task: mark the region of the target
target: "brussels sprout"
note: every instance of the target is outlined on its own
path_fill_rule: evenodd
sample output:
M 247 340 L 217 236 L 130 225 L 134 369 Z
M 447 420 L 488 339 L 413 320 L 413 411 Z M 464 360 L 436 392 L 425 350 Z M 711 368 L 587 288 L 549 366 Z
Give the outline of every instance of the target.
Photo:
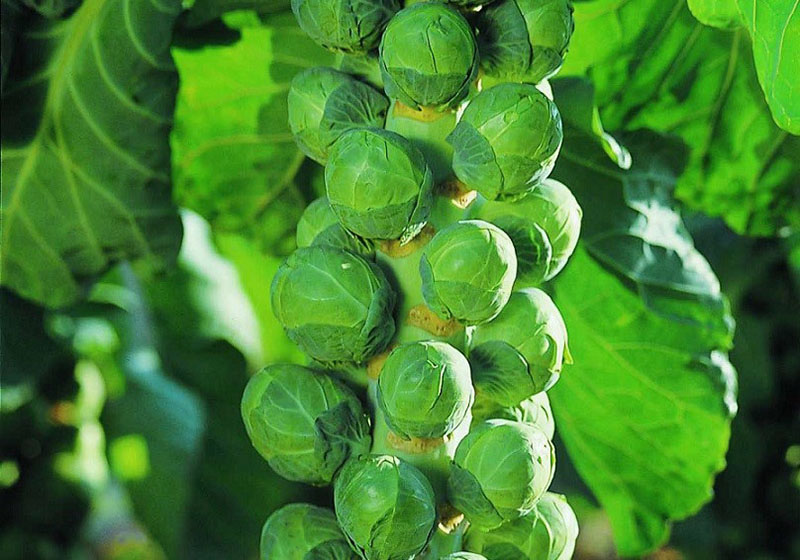
M 367 560 L 406 560 L 415 556 L 426 546 L 434 530 L 436 521 L 435 497 L 429 481 L 416 467 L 393 456 L 387 455 L 371 455 L 350 461 L 343 467 L 334 484 L 334 498 L 336 515 L 340 525 L 354 548 Z
M 561 68 L 574 27 L 571 2 L 567 0 L 498 0 L 478 12 L 475 22 L 478 32 L 481 65 L 485 73 L 496 78 L 523 82 L 536 83 L 553 75 Z
M 465 515 L 471 524 L 482 529 L 491 529 L 528 513 L 549 486 L 555 470 L 555 453 L 552 443 L 538 427 L 518 422 L 498 419 L 492 419 L 476 425 L 460 443 L 456 451 L 448 484 L 448 496 L 451 504 Z
M 350 547 L 336 520 L 334 513 L 328 509 L 304 503 L 288 504 L 271 514 L 261 530 L 260 555 L 261 560 L 356 560 L 357 557 Z
M 464 98 L 477 74 L 478 63 L 476 42 L 471 27 L 461 14 L 444 4 L 433 2 L 415 4 L 400 11 L 389 23 L 380 44 L 380 64 L 386 94 L 416 109 L 420 107 L 453 107 Z
M 469 552 L 456 552 L 447 555 L 440 558 L 440 560 L 487 560 L 484 556 L 475 553 Z
M 350 251 L 370 260 L 374 259 L 374 247 L 372 243 L 347 231 L 339 222 L 326 197 L 320 197 L 308 205 L 298 221 L 296 239 L 298 247 L 319 246 L 327 246 Z
M 563 135 L 560 115 L 555 104 L 531 84 L 504 83 L 483 91 L 470 102 L 457 125 L 447 140 L 453 147 L 453 169 L 458 179 L 470 189 L 478 191 L 489 200 L 519 196 L 531 190 L 550 174 L 553 168 L 561 145 Z
M 380 39 L 381 33 L 386 24 L 400 8 L 400 0 L 291 0 L 292 10 L 302 30 L 321 46 L 334 51 L 353 53 L 364 53 L 376 47 Z
M 513 245 L 509 237 L 501 230 L 490 223 L 478 220 L 465 220 L 453 224 L 438 232 L 425 248 L 420 261 L 420 274 L 422 278 L 422 291 L 425 302 L 437 315 L 446 320 L 452 318 L 469 325 L 489 321 L 498 315 L 509 298 L 516 274 L 517 263 Z
M 557 382 L 564 361 L 571 363 L 567 342 L 566 326 L 556 306 L 546 293 L 536 288 L 529 288 L 513 293 L 500 314 L 491 322 L 477 326 L 472 336 L 470 356 L 477 355 L 481 364 L 476 363 L 474 375 L 476 386 L 491 387 L 492 397 L 504 405 L 511 405 L 533 394 L 547 390 Z M 511 350 L 515 350 L 527 365 L 527 370 L 520 369 L 518 360 L 510 360 Z M 504 400 L 501 395 L 507 396 Z
M 250 379 L 242 397 L 241 412 L 247 432 L 254 446 L 276 472 L 287 479 L 318 485 L 329 484 L 335 473 L 350 456 L 367 453 L 371 443 L 368 420 L 358 399 L 346 386 L 326 375 L 301 366 L 289 364 L 267 366 Z
M 372 126 L 381 128 L 384 124 L 389 103 L 384 95 L 370 86 L 346 74 L 327 67 L 314 67 L 297 74 L 292 80 L 288 95 L 288 117 L 290 129 L 299 148 L 309 157 L 322 164 L 327 161 L 329 149 L 342 133 L 352 128 Z
M 555 423 L 547 393 L 542 392 L 532 396 L 513 406 L 503 406 L 492 400 L 481 395 L 476 395 L 476 401 L 472 408 L 473 426 L 487 419 L 505 419 L 533 425 L 541 429 L 552 441 L 555 431 Z
M 382 271 L 374 264 L 352 253 L 327 246 L 314 246 L 296 250 L 279 268 L 272 282 L 271 297 L 273 312 L 292 340 L 307 354 L 321 363 L 350 362 L 361 363 L 385 349 L 394 334 L 395 326 L 392 315 L 395 299 L 395 295 Z
M 407 343 L 394 349 L 386 360 L 378 379 L 377 394 L 378 403 L 391 430 L 403 438 L 438 438 L 450 434 L 464 419 L 473 401 L 474 393 L 471 383 L 469 364 L 464 356 L 452 346 L 443 342 L 430 341 Z
M 465 549 L 483 554 L 489 560 L 504 560 L 512 558 L 522 560 L 568 560 L 572 558 L 579 530 L 576 517 L 564 496 L 552 493 L 545 493 L 531 512 L 524 516 L 487 532 L 471 526 L 465 537 Z
M 380 129 L 353 129 L 343 134 L 333 147 L 330 158 L 325 168 L 325 182 L 330 205 L 344 227 L 356 234 L 369 239 L 400 239 L 402 243 L 410 240 L 424 227 L 432 204 L 433 194 L 433 177 L 422 153 L 407 140 L 398 134 Z
M 580 233 L 582 210 L 572 193 L 565 185 L 552 179 L 547 179 L 522 198 L 512 202 L 498 201 L 485 203 L 477 211 L 477 217 L 494 223 L 508 234 L 514 244 L 518 261 L 518 270 L 515 288 L 534 286 L 555 277 L 563 268 L 576 247 Z

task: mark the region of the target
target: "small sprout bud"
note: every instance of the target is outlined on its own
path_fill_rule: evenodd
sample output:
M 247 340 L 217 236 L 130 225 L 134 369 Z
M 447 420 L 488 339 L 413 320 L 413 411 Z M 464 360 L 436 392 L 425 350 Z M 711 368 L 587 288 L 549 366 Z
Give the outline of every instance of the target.
M 407 140 L 398 134 L 380 129 L 353 129 L 343 134 L 335 144 L 325 169 L 326 188 L 331 207 L 345 228 L 362 237 L 369 239 L 399 239 L 404 243 L 416 236 L 426 223 L 433 199 L 433 177 L 422 153 Z
M 561 118 L 556 105 L 534 86 L 527 84 L 504 83 L 483 91 L 470 102 L 456 127 L 447 139 L 454 149 L 453 169 L 457 177 L 470 189 L 475 189 L 489 200 L 518 197 L 534 188 L 552 172 L 563 138 Z
M 370 260 L 374 260 L 375 249 L 372 242 L 353 234 L 344 228 L 331 208 L 326 197 L 320 197 L 308 205 L 298 221 L 296 236 L 297 246 L 301 248 L 311 246 L 328 246 L 352 252 Z
M 572 558 L 579 531 L 577 519 L 564 496 L 548 492 L 543 495 L 531 512 L 520 518 L 502 525 L 495 529 L 486 531 L 476 527 L 470 527 L 465 536 L 465 549 L 484 554 L 488 558 L 517 558 L 529 560 L 568 560 Z
M 401 6 L 399 0 L 291 0 L 292 10 L 302 30 L 320 45 L 330 50 L 347 53 L 366 53 L 378 45 L 384 27 Z
M 428 2 L 413 5 L 400 11 L 389 23 L 380 44 L 380 65 L 387 95 L 413 108 L 426 107 L 454 107 L 464 98 L 477 74 L 478 62 L 476 42 L 470 25 L 462 15 L 452 8 L 438 2 Z
M 496 78 L 535 84 L 553 75 L 561 68 L 574 27 L 572 14 L 573 10 L 570 0 L 499 0 L 479 11 L 476 18 L 482 69 L 489 75 Z
M 377 395 L 378 403 L 391 430 L 396 434 L 406 439 L 417 438 L 439 438 L 449 435 L 465 418 L 474 398 L 474 392 L 471 383 L 469 362 L 458 350 L 444 342 L 429 341 L 407 343 L 394 349 L 386 360 L 378 380 Z
M 495 401 L 481 393 L 476 394 L 476 399 L 471 410 L 473 417 L 473 426 L 487 419 L 505 419 L 533 425 L 539 428 L 552 440 L 555 432 L 555 423 L 548 396 L 546 392 L 541 392 L 526 399 L 516 405 L 510 406 L 501 406 Z
M 509 299 L 516 274 L 517 264 L 513 243 L 503 231 L 490 223 L 478 220 L 467 220 L 458 222 L 438 232 L 424 250 L 420 263 L 423 296 L 427 305 L 440 317 L 446 320 L 452 318 L 469 325 L 483 323 L 496 317 Z
M 405 560 L 416 556 L 427 544 L 436 526 L 436 509 L 434 492 L 427 478 L 413 465 L 390 455 L 371 455 L 350 461 L 343 467 L 334 484 L 334 499 L 336 516 L 351 544 L 361 557 L 370 560 Z
M 479 554 L 468 552 L 456 552 L 450 554 L 446 556 L 441 557 L 440 560 L 487 560 L 486 557 Z
M 296 250 L 279 268 L 272 282 L 271 297 L 273 311 L 291 339 L 312 358 L 327 365 L 343 362 L 361 363 L 384 350 L 394 334 L 395 326 L 392 315 L 395 299 L 395 295 L 382 271 L 374 264 L 352 253 L 328 246 L 314 246 Z
M 474 427 L 460 443 L 456 451 L 448 484 L 448 497 L 453 506 L 462 511 L 470 524 L 482 529 L 492 529 L 522 516 L 529 512 L 549 486 L 555 470 L 555 453 L 552 443 L 542 431 L 534 426 L 506 420 L 488 420 Z
M 470 356 L 476 355 L 473 374 L 479 391 L 486 387 L 491 391 L 492 398 L 505 406 L 515 404 L 531 395 L 547 390 L 557 382 L 564 362 L 571 363 L 567 342 L 567 331 L 561 314 L 549 296 L 544 292 L 533 287 L 513 293 L 500 314 L 490 322 L 476 327 L 471 342 Z M 515 360 L 510 358 L 516 352 Z M 521 367 L 524 362 L 527 368 Z
M 260 560 L 356 560 L 357 557 L 350 547 L 336 520 L 334 513 L 328 509 L 304 503 L 288 504 L 271 514 L 263 527 L 260 545 Z
M 371 442 L 368 420 L 357 397 L 346 386 L 326 375 L 301 366 L 289 364 L 276 364 L 264 368 L 250 379 L 244 392 L 241 404 L 241 412 L 247 432 L 255 448 L 278 474 L 287 479 L 317 485 L 329 484 L 337 471 L 348 458 L 368 453 Z
M 368 85 L 342 72 L 326 67 L 314 67 L 295 75 L 291 83 L 288 96 L 288 118 L 290 129 L 300 150 L 309 157 L 322 164 L 326 162 L 330 148 L 340 135 L 351 128 L 368 127 L 383 127 L 389 105 L 388 99 L 380 92 Z
M 563 269 L 577 244 L 581 227 L 582 211 L 576 199 L 565 185 L 552 179 L 546 179 L 532 191 L 519 200 L 488 202 L 481 206 L 476 215 L 480 219 L 490 221 L 505 231 L 513 241 L 518 259 L 518 270 L 515 288 L 524 288 L 538 285 L 552 279 Z

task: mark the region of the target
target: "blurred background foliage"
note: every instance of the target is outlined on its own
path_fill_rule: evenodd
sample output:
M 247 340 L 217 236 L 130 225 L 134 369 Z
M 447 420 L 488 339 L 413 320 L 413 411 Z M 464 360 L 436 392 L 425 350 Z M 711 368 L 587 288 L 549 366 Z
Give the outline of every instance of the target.
M 0 559 L 33 558 L 256 558 L 260 526 L 272 510 L 292 500 L 326 504 L 328 493 L 279 479 L 249 445 L 239 414 L 239 400 L 248 376 L 267 362 L 303 360 L 272 317 L 267 289 L 280 260 L 294 248 L 294 226 L 305 205 L 323 192 L 320 168 L 300 156 L 286 125 L 286 93 L 291 77 L 303 68 L 335 61 L 299 31 L 285 1 L 197 0 L 179 18 L 171 50 L 180 81 L 169 142 L 173 196 L 184 231 L 176 265 L 164 268 L 124 261 L 103 274 L 84 277 L 73 270 L 82 300 L 53 310 L 45 293 L 36 304 L 2 288 L 0 338 Z M 671 200 L 656 209 L 673 212 L 671 194 L 677 198 L 689 238 L 712 265 L 738 324 L 730 357 L 739 374 L 738 414 L 732 423 L 726 470 L 715 480 L 713 500 L 696 515 L 676 524 L 669 542 L 651 558 L 772 559 L 800 557 L 800 375 L 800 201 L 800 138 L 776 125 L 762 89 L 749 26 L 723 14 L 703 12 L 703 1 L 589 0 L 575 3 L 576 32 L 562 76 L 588 77 L 594 85 L 594 101 L 575 105 L 575 130 L 592 129 L 600 122 L 634 152 L 635 163 L 656 161 L 660 141 L 629 134 L 646 127 L 687 145 L 686 160 L 649 200 Z M 609 519 L 564 453 L 560 453 L 555 490 L 568 494 L 580 517 L 581 533 L 576 559 L 616 558 Z M 32 17 L 15 1 L 3 0 L 3 81 L 15 32 L 10 22 Z M 601 181 L 565 158 L 559 173 L 574 175 L 570 184 L 590 200 Z M 31 3 L 44 15 L 68 15 L 78 2 Z M 631 155 L 610 140 L 602 147 L 620 162 Z M 594 256 L 606 250 L 587 234 L 583 243 Z M 587 233 L 602 231 L 603 221 L 589 219 Z M 660 294 L 641 281 L 637 289 L 650 292 L 655 305 Z M 619 212 L 608 200 L 600 209 Z

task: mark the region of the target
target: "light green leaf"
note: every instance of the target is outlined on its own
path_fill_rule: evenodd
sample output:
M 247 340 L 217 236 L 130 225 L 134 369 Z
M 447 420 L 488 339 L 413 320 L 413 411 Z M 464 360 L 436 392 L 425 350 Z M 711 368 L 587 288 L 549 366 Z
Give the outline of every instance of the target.
M 660 545 L 667 538 L 669 521 L 689 516 L 709 500 L 714 475 L 723 468 L 731 415 L 736 411 L 735 372 L 724 352 L 731 346 L 732 320 L 714 272 L 695 247 L 669 196 L 687 155 L 679 142 L 644 130 L 623 139 L 631 153 L 631 167 L 627 171 L 609 158 L 603 146 L 608 140 L 586 122 L 593 112 L 580 105 L 591 104 L 592 90 L 588 83 L 573 79 L 553 81 L 554 96 L 564 115 L 564 146 L 553 176 L 570 186 L 584 211 L 581 245 L 561 276 L 557 277 L 555 299 L 567 325 L 574 366 L 567 369 L 550 393 L 559 430 L 577 469 L 609 515 L 620 555 L 640 555 Z
M 294 226 L 307 201 L 301 188 L 307 187 L 295 180 L 305 158 L 295 145 L 287 123 L 287 92 L 291 78 L 303 68 L 332 63 L 333 55 L 322 50 L 299 30 L 290 12 L 270 16 L 262 26 L 255 17 L 247 19 L 242 12 L 225 19 L 233 26 L 235 21 L 242 38 L 231 45 L 213 45 L 195 49 L 177 48 L 173 50 L 181 80 L 172 139 L 174 176 L 177 201 L 209 220 L 215 233 L 240 233 L 256 241 L 258 248 L 272 254 L 288 252 L 294 245 Z
M 737 0 L 741 16 L 752 38 L 755 64 L 759 80 L 776 123 L 782 128 L 795 135 L 800 135 L 800 82 L 798 75 L 800 62 L 800 0 Z
M 664 543 L 669 533 L 669 521 L 689 517 L 711 498 L 714 475 L 723 469 L 730 430 L 729 408 L 726 403 L 735 385 L 735 372 L 723 353 L 713 352 L 699 342 L 694 329 L 650 311 L 635 291 L 589 256 L 580 244 L 571 262 L 556 284 L 556 301 L 569 328 L 574 363 L 549 393 L 559 432 L 575 466 L 609 515 L 618 551 L 623 557 L 643 554 Z
M 69 19 L 48 21 L 32 17 L 18 34 L 13 71 L 4 83 L 2 111 L 2 282 L 22 295 L 51 307 L 72 303 L 81 295 L 81 283 L 106 270 L 116 260 L 150 256 L 153 263 L 173 259 L 180 242 L 180 223 L 170 195 L 169 136 L 177 78 L 168 49 L 174 23 L 181 9 L 179 1 L 86 0 Z
M 722 28 L 731 28 L 741 25 L 737 0 L 688 0 L 688 6 L 694 16 L 701 22 L 706 25 Z
M 602 121 L 610 129 L 633 129 L 645 127 L 679 135 L 691 148 L 689 165 L 677 184 L 676 196 L 691 207 L 713 216 L 722 216 L 735 231 L 754 235 L 775 235 L 785 228 L 800 225 L 800 209 L 796 185 L 800 183 L 800 139 L 776 127 L 758 82 L 750 53 L 751 47 L 744 30 L 725 32 L 701 25 L 690 13 L 684 1 L 641 0 L 635 3 L 612 0 L 595 0 L 575 5 L 576 31 L 563 73 L 587 73 L 596 85 Z
M 194 0 L 180 22 L 188 27 L 195 27 L 203 25 L 228 12 L 239 10 L 253 10 L 265 14 L 288 10 L 290 6 L 290 0 Z

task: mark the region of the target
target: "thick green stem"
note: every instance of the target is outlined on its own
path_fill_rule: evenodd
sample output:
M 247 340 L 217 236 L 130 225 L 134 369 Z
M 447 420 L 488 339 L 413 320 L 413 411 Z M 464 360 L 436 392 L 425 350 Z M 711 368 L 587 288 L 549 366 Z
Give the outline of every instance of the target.
M 456 111 L 450 110 L 439 110 L 428 108 L 416 110 L 405 105 L 397 100 L 393 100 L 387 117 L 385 128 L 406 137 L 422 151 L 433 173 L 435 181 L 439 183 L 449 179 L 452 175 L 452 160 L 453 150 L 446 139 L 455 126 L 457 119 Z

